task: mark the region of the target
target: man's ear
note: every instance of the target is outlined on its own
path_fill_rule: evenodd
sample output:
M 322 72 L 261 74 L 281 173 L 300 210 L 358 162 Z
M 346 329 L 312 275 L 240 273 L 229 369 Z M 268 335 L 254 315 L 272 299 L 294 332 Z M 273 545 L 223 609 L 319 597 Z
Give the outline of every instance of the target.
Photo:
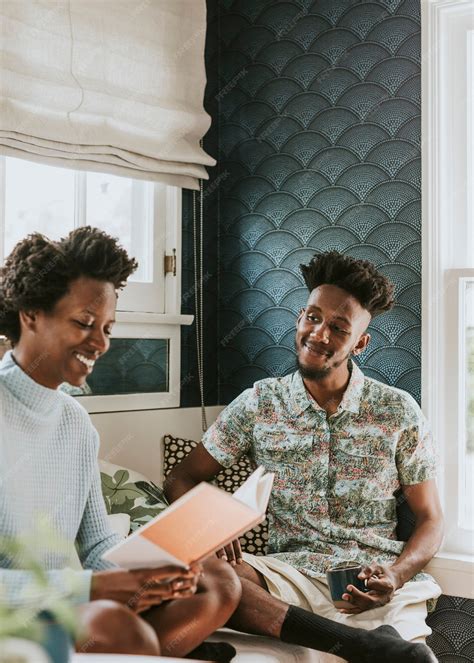
M 21 327 L 30 331 L 36 331 L 36 321 L 37 311 L 31 311 L 19 310 L 19 316 Z
M 369 333 L 365 333 L 360 336 L 360 337 L 358 341 L 354 347 L 352 351 L 353 356 L 354 355 L 358 355 L 362 353 L 370 342 L 371 336 Z

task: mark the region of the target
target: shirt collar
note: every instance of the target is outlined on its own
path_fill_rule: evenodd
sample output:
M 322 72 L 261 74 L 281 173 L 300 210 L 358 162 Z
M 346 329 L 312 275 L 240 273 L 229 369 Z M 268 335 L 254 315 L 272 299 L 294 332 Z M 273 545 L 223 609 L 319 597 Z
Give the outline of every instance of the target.
M 351 360 L 351 366 L 352 368 L 350 380 L 338 409 L 341 411 L 348 411 L 356 414 L 359 412 L 361 399 L 364 385 L 364 375 L 361 370 L 355 362 Z
M 364 376 L 361 370 L 356 363 L 351 360 L 351 374 L 349 382 L 340 404 L 338 408 L 338 412 L 347 411 L 357 414 L 359 411 L 361 398 L 364 385 Z M 296 371 L 292 377 L 290 387 L 293 406 L 298 415 L 310 407 L 318 411 L 325 412 L 319 405 L 308 393 L 306 389 L 300 372 Z

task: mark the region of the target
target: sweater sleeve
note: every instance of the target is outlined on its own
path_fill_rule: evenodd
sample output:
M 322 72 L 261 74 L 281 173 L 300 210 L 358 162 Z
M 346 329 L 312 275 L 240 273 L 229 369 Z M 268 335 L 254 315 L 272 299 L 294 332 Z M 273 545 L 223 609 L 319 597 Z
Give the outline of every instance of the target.
M 18 607 L 23 607 L 33 604 L 37 605 L 44 596 L 44 590 L 36 587 L 35 580 L 30 571 L 0 568 L 0 599 L 13 608 Z M 88 570 L 81 570 L 63 569 L 47 571 L 49 586 L 47 592 L 49 601 L 54 595 L 58 598 L 67 598 L 72 605 L 79 605 L 89 601 L 92 571 Z
M 100 570 L 115 568 L 114 564 L 101 559 L 104 552 L 122 540 L 120 536 L 112 531 L 108 522 L 106 509 L 102 494 L 99 469 L 95 460 L 91 485 L 81 522 L 76 541 L 77 551 L 82 565 L 85 569 Z

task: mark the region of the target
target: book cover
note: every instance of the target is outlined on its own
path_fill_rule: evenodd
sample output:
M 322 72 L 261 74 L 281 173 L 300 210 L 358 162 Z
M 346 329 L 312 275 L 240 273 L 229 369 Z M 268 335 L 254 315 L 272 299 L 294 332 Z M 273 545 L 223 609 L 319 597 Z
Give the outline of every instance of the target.
M 273 481 L 273 474 L 264 474 L 264 470 L 260 466 L 233 495 L 205 482 L 199 484 L 175 501 L 161 514 L 105 553 L 103 558 L 125 568 L 151 568 L 171 564 L 187 567 L 207 557 L 264 520 Z

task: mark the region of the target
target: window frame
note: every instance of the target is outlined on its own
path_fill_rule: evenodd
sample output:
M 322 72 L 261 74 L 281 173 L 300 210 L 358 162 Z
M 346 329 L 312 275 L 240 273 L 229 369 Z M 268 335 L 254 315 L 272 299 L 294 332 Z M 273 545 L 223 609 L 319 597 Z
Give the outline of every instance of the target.
M 168 371 L 168 392 L 159 392 L 83 396 L 77 397 L 89 413 L 142 410 L 176 407 L 180 406 L 181 325 L 191 325 L 195 316 L 181 314 L 182 188 L 155 182 L 151 194 L 153 198 L 153 283 L 129 283 L 119 296 L 117 304 L 116 319 L 112 335 L 116 338 L 154 338 L 167 339 L 169 343 Z M 74 228 L 86 225 L 86 190 L 87 172 L 75 170 Z M 4 254 L 6 181 L 5 156 L 0 155 L 0 265 Z M 165 255 L 176 255 L 175 273 L 165 273 Z M 158 298 L 159 305 L 151 312 L 149 302 L 154 297 Z
M 461 481 L 463 477 L 461 438 L 463 426 L 460 417 L 461 374 L 460 363 L 463 345 L 460 310 L 460 286 L 462 279 L 474 277 L 474 270 L 468 267 L 468 248 L 474 233 L 469 217 L 472 213 L 469 196 L 461 193 L 469 190 L 468 177 L 472 175 L 466 148 L 468 135 L 467 108 L 457 102 L 460 86 L 466 85 L 468 39 L 463 49 L 461 34 L 471 31 L 465 12 L 471 12 L 472 4 L 466 0 L 422 0 L 422 297 L 422 406 L 429 420 L 438 443 L 442 471 L 438 482 L 446 523 L 445 538 L 435 566 L 440 564 L 439 559 L 449 560 L 446 584 L 460 588 L 453 575 L 457 567 L 451 560 L 462 561 L 464 572 L 466 564 L 474 571 L 474 532 L 460 526 Z M 461 595 L 472 597 L 472 588 L 465 587 Z

